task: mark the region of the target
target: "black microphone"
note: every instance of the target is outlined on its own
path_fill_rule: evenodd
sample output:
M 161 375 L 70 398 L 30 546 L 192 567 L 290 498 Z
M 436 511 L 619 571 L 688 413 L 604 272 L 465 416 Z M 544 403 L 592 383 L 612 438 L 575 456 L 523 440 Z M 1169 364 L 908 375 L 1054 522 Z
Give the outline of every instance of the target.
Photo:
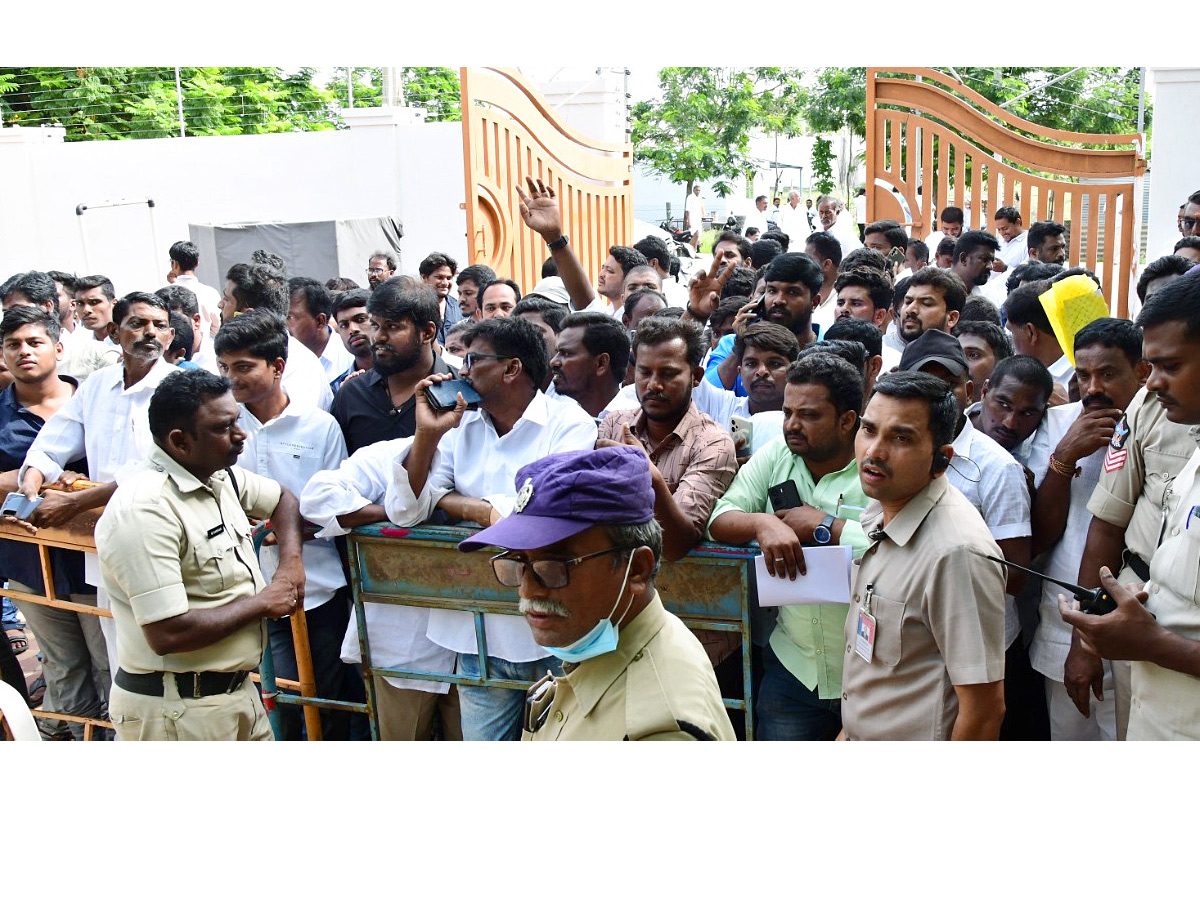
M 881 541 L 886 535 L 884 528 L 877 528 L 868 533 L 868 538 L 873 541 Z

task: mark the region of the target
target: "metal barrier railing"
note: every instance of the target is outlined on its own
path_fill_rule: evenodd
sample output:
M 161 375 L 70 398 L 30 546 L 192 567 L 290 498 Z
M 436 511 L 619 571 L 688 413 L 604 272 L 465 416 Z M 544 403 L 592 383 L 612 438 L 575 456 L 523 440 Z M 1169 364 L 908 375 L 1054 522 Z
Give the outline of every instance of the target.
M 319 707 L 365 712 L 364 704 L 356 704 L 316 697 L 306 619 L 302 606 L 290 618 L 297 665 L 298 680 L 275 678 L 269 640 L 265 645 L 259 674 L 250 676 L 261 685 L 263 703 L 276 738 L 283 734 L 277 703 L 300 705 L 304 710 L 306 734 L 309 740 L 322 740 Z M 110 610 L 58 598 L 54 589 L 49 550 L 53 548 L 95 553 L 96 549 L 93 532 L 103 509 L 86 511 L 60 527 L 39 528 L 34 535 L 12 522 L 0 520 L 0 538 L 34 544 L 37 548 L 46 593 L 41 595 L 8 589 L 2 590 L 6 596 L 38 605 L 106 618 L 112 618 Z M 90 740 L 95 728 L 115 728 L 109 720 L 34 709 L 34 718 L 83 723 L 85 740 Z M 255 551 L 259 550 L 267 532 L 260 529 L 255 532 Z M 280 688 L 300 692 L 296 694 L 281 693 Z
M 372 739 L 378 739 L 372 674 L 461 685 L 524 689 L 531 683 L 492 677 L 487 668 L 487 644 L 483 621 L 484 614 L 519 615 L 517 591 L 499 585 L 492 572 L 488 552 L 461 553 L 456 544 L 475 531 L 469 528 L 425 526 L 403 529 L 387 524 L 358 527 L 348 536 L 354 608 L 361 649 L 364 686 L 367 692 Z M 723 698 L 726 708 L 745 711 L 746 738 L 753 739 L 753 697 L 751 680 L 750 579 L 757 548 L 702 543 L 681 561 L 663 564 L 655 583 L 665 606 L 693 630 L 739 633 L 741 639 L 743 698 Z M 474 618 L 480 665 L 479 677 L 373 665 L 366 624 L 365 603 L 374 603 L 469 612 Z

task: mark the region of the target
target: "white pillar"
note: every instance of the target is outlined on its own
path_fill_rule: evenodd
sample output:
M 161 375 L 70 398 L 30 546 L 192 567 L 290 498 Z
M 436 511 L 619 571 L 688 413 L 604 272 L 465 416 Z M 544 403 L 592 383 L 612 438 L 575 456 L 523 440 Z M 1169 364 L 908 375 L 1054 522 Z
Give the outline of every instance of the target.
M 1200 189 L 1200 175 L 1194 165 L 1196 122 L 1200 120 L 1200 68 L 1149 68 L 1148 79 L 1153 85 L 1154 98 L 1153 143 L 1150 165 L 1151 180 L 1146 259 L 1150 261 L 1169 253 L 1180 236 L 1176 226 L 1179 206 L 1192 193 Z

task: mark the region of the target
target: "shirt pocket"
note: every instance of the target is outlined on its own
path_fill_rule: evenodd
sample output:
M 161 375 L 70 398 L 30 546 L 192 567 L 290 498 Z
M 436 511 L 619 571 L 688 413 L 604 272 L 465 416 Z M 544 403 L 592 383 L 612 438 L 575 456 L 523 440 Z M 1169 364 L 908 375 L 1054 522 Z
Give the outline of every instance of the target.
M 210 537 L 206 535 L 197 540 L 194 547 L 194 563 L 196 568 L 195 587 L 202 597 L 212 597 L 229 589 L 234 581 L 235 548 L 236 536 L 228 527 L 223 527 L 219 533 Z
M 875 643 L 872 657 L 873 661 L 887 667 L 894 667 L 900 662 L 902 650 L 902 635 L 906 605 L 906 601 L 891 600 L 876 593 L 873 597 L 870 612 L 875 618 Z

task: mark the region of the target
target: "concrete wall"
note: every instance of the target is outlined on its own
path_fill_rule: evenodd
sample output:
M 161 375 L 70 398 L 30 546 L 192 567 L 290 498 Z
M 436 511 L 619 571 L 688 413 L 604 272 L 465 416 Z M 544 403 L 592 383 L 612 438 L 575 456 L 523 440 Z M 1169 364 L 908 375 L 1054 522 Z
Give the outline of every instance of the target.
M 1196 122 L 1200 120 L 1200 68 L 1153 68 L 1147 71 L 1154 98 L 1154 123 L 1152 154 L 1150 159 L 1151 179 L 1146 256 L 1148 262 L 1171 252 L 1180 235 L 1176 225 L 1179 206 L 1194 192 L 1200 188 L 1200 179 L 1195 171 L 1194 158 L 1196 138 Z
M 466 254 L 462 141 L 460 123 L 420 124 L 405 110 L 354 110 L 347 130 L 286 134 L 63 143 L 60 129 L 0 128 L 0 277 L 31 268 L 107 274 L 121 293 L 165 285 L 169 244 L 188 237 L 188 223 L 215 224 L 255 221 L 299 222 L 390 215 L 404 224 L 403 270 L 415 275 L 418 262 L 435 248 L 463 260 Z M 323 279 L 339 274 L 365 284 L 366 259 L 355 271 L 305 273 Z M 155 200 L 153 212 L 145 204 L 101 209 L 100 203 L 121 198 Z M 201 261 L 200 277 L 218 289 L 224 281 Z M 94 207 L 78 217 L 74 211 L 80 203 Z

